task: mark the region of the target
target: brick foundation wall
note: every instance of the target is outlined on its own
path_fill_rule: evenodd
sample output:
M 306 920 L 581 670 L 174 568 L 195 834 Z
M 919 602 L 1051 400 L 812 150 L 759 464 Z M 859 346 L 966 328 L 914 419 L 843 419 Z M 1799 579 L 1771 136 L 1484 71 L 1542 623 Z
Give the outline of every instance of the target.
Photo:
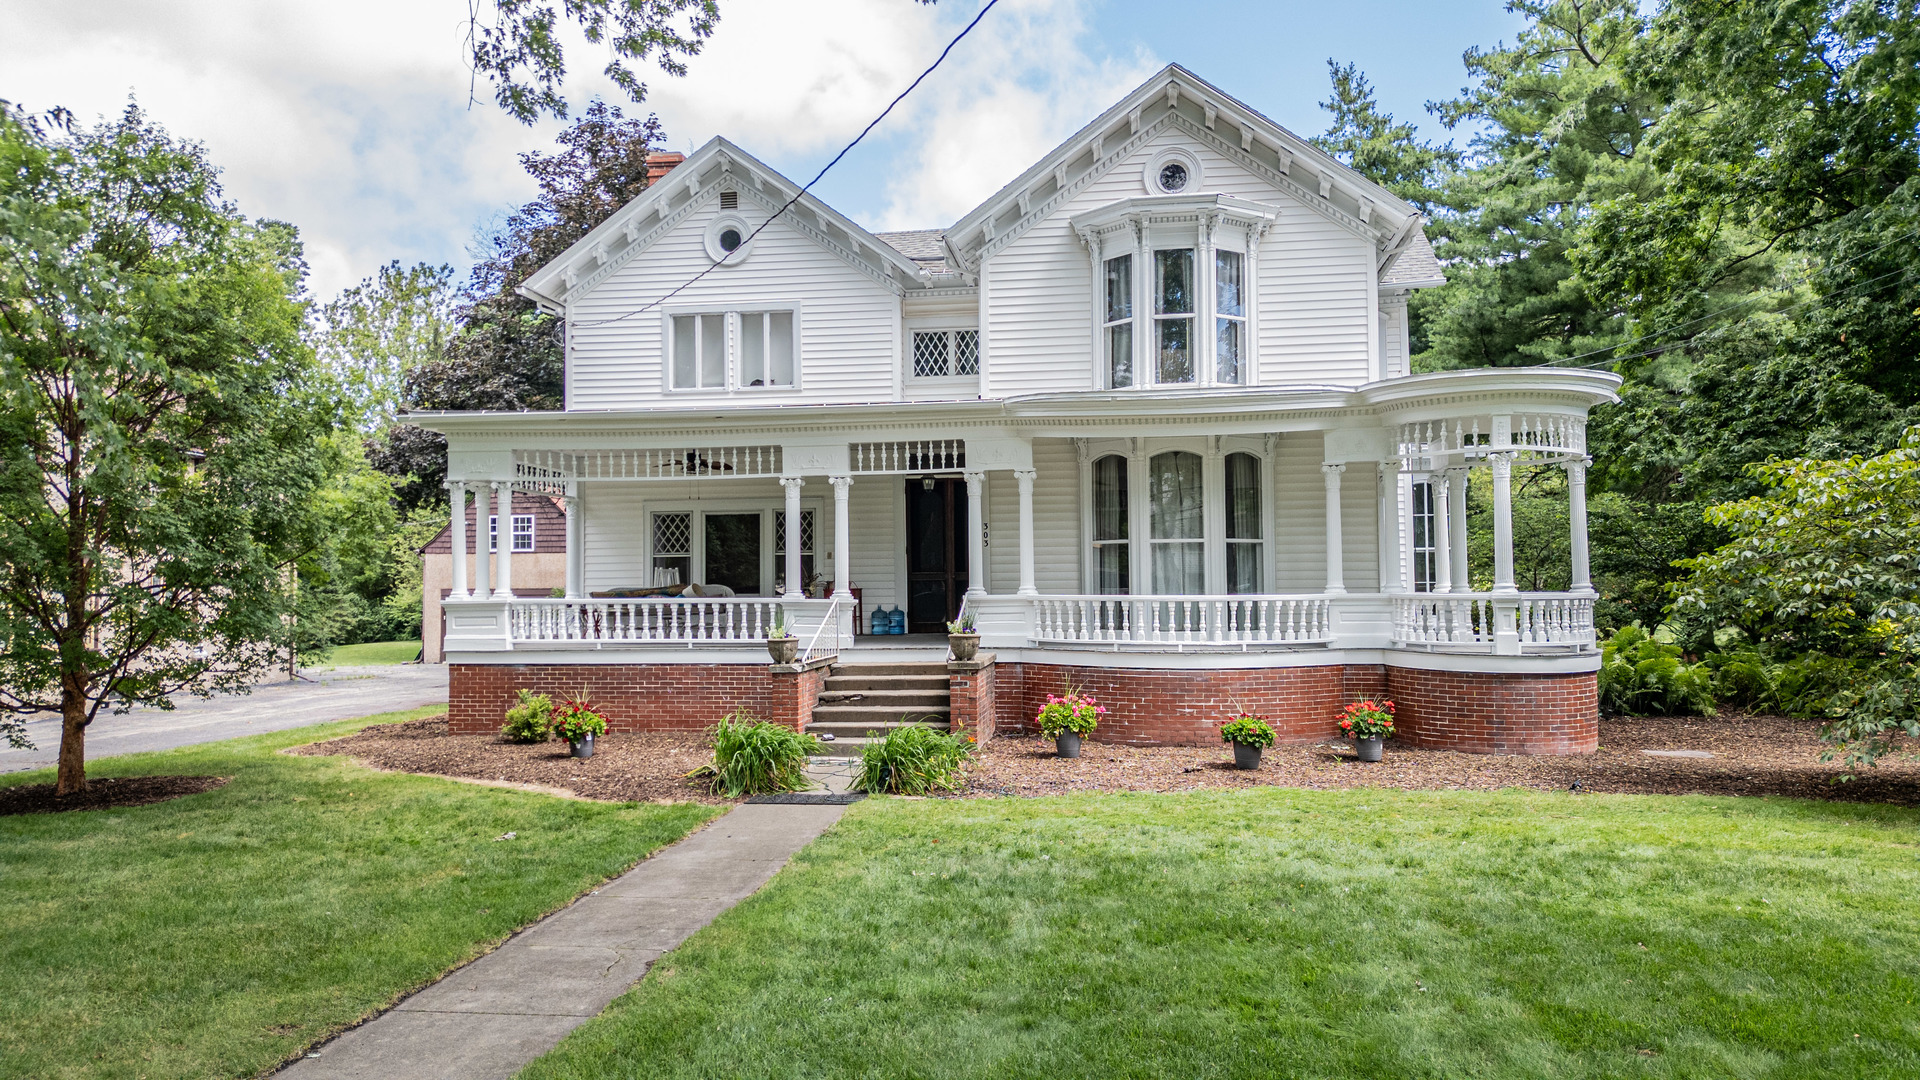
M 777 684 L 766 664 L 569 665 L 565 664 L 499 665 L 457 664 L 449 665 L 449 728 L 453 734 L 494 734 L 500 729 L 505 713 L 521 687 L 558 697 L 582 693 L 602 708 L 612 732 L 703 731 L 728 712 L 742 707 L 771 720 L 782 711 L 776 699 Z M 800 686 L 802 679 L 789 678 L 789 693 Z M 798 709 L 789 702 L 785 714 L 794 716 Z M 820 684 L 815 678 L 814 698 Z M 813 698 L 805 704 L 810 713 Z
M 1418 746 L 1487 754 L 1560 755 L 1592 753 L 1598 745 L 1597 677 L 1594 673 L 1543 675 L 1434 671 L 1392 667 L 1386 669 L 1388 695 L 1395 702 L 1397 738 Z
M 774 665 L 767 669 L 770 682 L 769 709 L 760 715 L 779 725 L 790 727 L 797 732 L 803 731 L 809 722 L 830 669 L 828 665 L 816 663 L 812 665 Z
M 971 734 L 977 743 L 984 744 L 995 736 L 998 726 L 996 711 L 996 664 L 989 653 L 972 662 L 950 661 L 948 665 L 951 731 L 955 734 Z
M 1034 733 L 1033 717 L 1050 693 L 1059 693 L 1070 676 L 1075 686 L 1108 709 L 1092 740 L 1137 745 L 1202 745 L 1219 743 L 1218 727 L 1240 707 L 1269 718 L 1281 743 L 1313 743 L 1334 737 L 1334 716 L 1347 701 L 1348 665 L 1253 669 L 1199 669 L 1181 670 L 1113 669 L 1027 663 L 999 663 L 995 671 L 995 699 L 999 729 Z M 1370 686 L 1374 676 L 1362 676 L 1361 683 Z

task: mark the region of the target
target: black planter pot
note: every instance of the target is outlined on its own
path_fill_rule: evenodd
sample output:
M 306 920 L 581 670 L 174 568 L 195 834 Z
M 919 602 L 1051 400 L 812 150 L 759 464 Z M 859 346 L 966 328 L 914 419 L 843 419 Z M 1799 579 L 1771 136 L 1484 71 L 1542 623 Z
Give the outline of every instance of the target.
M 572 757 L 582 759 L 591 758 L 594 752 L 595 736 L 591 733 L 587 733 L 579 739 L 570 742 L 570 753 Z
M 1056 738 L 1057 755 L 1061 758 L 1079 758 L 1081 753 L 1081 737 L 1078 733 L 1070 732 L 1062 732 Z
M 1242 770 L 1257 770 L 1260 766 L 1263 751 L 1262 747 L 1241 743 L 1233 743 L 1235 767 Z
M 1359 760 L 1363 762 L 1380 762 L 1383 756 L 1384 740 L 1380 735 L 1368 738 L 1355 739 Z

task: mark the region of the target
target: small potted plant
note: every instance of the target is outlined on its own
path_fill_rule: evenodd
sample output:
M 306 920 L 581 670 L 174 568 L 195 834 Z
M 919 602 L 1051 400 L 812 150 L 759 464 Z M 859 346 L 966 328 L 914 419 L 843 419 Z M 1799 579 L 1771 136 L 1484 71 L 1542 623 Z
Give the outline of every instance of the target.
M 773 663 L 785 665 L 794 664 L 797 660 L 799 647 L 797 638 L 790 633 L 786 624 L 784 610 L 776 610 L 767 641 L 768 650 Z
M 1369 700 L 1348 704 L 1338 722 L 1343 737 L 1354 739 L 1359 760 L 1365 762 L 1378 762 L 1382 760 L 1384 739 L 1395 735 L 1393 716 L 1394 704 L 1390 701 L 1377 702 Z
M 1080 756 L 1082 738 L 1092 733 L 1097 727 L 1098 717 L 1106 713 L 1107 709 L 1090 696 L 1081 693 L 1069 682 L 1061 695 L 1049 694 L 1045 705 L 1040 708 L 1036 717 L 1038 726 L 1043 737 L 1055 739 L 1058 756 L 1065 758 L 1076 758 Z
M 587 701 L 584 692 L 580 696 L 564 699 L 552 709 L 552 731 L 570 743 L 571 757 L 584 759 L 593 756 L 596 737 L 606 733 L 608 726 L 598 707 Z
M 963 611 L 957 619 L 948 622 L 947 626 L 951 653 L 955 661 L 971 661 L 977 656 L 979 642 L 979 635 L 975 627 L 973 612 Z
M 1254 770 L 1259 768 L 1263 750 L 1275 742 L 1275 733 L 1265 718 L 1243 711 L 1222 725 L 1221 734 L 1224 741 L 1234 747 L 1235 767 L 1242 770 Z

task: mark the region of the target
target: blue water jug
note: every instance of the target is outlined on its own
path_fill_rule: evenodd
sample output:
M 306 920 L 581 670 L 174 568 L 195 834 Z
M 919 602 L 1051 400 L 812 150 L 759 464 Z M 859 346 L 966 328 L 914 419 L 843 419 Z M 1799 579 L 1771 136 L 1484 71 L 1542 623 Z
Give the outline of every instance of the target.
M 892 612 L 890 618 L 890 634 L 903 635 L 907 633 L 906 618 L 906 613 L 903 609 L 895 608 Z
M 885 609 L 877 606 L 870 614 L 870 625 L 869 634 L 874 635 L 884 635 L 891 632 L 891 623 Z

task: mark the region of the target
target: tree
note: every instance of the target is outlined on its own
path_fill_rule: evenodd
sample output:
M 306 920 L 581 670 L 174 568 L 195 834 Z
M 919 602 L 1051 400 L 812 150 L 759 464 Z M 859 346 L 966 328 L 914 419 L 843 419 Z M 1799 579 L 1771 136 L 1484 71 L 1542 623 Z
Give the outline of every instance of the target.
M 403 269 L 397 259 L 321 308 L 317 345 L 321 359 L 342 383 L 356 405 L 361 426 L 374 431 L 387 426 L 398 406 L 406 375 L 419 366 L 439 360 L 452 333 L 452 266 L 424 264 Z
M 404 381 L 404 405 L 415 410 L 556 410 L 564 407 L 564 342 L 562 322 L 515 291 L 520 283 L 645 190 L 648 180 L 647 157 L 665 138 L 656 117 L 626 118 L 618 107 L 595 101 L 583 117 L 557 136 L 560 153 L 524 153 L 519 160 L 538 185 L 539 197 L 516 210 L 490 239 L 491 251 L 474 266 L 454 314 L 460 325 L 441 358 L 415 365 Z M 411 425 L 397 425 L 370 443 L 367 456 L 375 466 L 395 478 L 401 507 L 410 513 L 439 498 L 445 475 L 445 438 Z
M 1353 63 L 1342 65 L 1331 59 L 1327 60 L 1332 87 L 1331 97 L 1319 104 L 1332 116 L 1328 131 L 1312 141 L 1335 158 L 1419 208 L 1430 217 L 1437 212 L 1441 199 L 1440 185 L 1447 172 L 1459 166 L 1461 155 L 1449 146 L 1437 146 L 1418 139 L 1415 128 L 1379 108 L 1372 85 Z
M 0 106 L 0 551 L 1 703 L 23 711 L 56 711 L 63 717 L 57 789 L 62 795 L 85 788 L 84 732 L 103 706 L 170 705 L 170 694 L 243 688 L 270 663 L 286 604 L 283 574 L 297 554 L 322 544 L 311 502 L 328 466 L 314 446 L 339 415 L 304 339 L 300 247 L 290 226 L 246 220 L 221 200 L 214 169 L 198 146 L 175 140 L 132 105 L 116 120 L 82 131 L 60 114 L 46 127 L 9 105 Z
M 567 104 L 559 89 L 566 73 L 560 21 L 553 7 L 530 0 L 493 0 L 494 22 L 483 23 L 475 6 L 468 23 L 469 58 L 475 73 L 493 82 L 497 105 L 521 122 L 531 124 L 544 115 L 566 118 Z M 645 100 L 646 88 L 626 62 L 654 58 L 666 73 L 679 76 L 687 71 L 684 58 L 697 54 L 719 20 L 718 0 L 564 0 L 565 19 L 577 25 L 589 43 L 606 46 L 610 57 L 602 72 L 637 104 Z

